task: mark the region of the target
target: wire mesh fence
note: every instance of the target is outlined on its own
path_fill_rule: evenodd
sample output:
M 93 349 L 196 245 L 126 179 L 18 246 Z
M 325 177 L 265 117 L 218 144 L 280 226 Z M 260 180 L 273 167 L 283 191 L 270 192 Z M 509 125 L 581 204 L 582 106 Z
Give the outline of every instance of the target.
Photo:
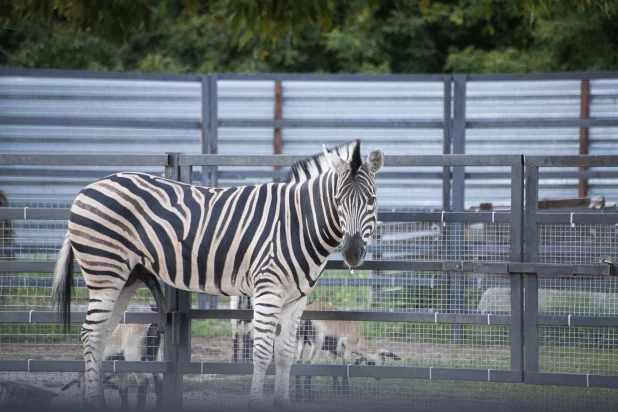
M 330 305 L 333 310 L 377 313 L 436 315 L 435 321 L 334 321 L 343 332 L 338 341 L 318 341 L 319 321 L 304 320 L 301 325 L 304 354 L 295 361 L 319 365 L 354 365 L 396 368 L 434 368 L 487 371 L 488 381 L 492 372 L 513 370 L 513 324 L 491 324 L 491 315 L 513 315 L 511 274 L 479 271 L 367 270 L 327 269 L 308 300 Z M 345 385 L 343 377 L 313 376 L 307 385 L 307 377 L 291 378 L 291 395 L 300 409 L 374 409 L 388 406 L 393 409 L 469 409 L 499 410 L 522 406 L 529 410 L 559 410 L 558 405 L 584 409 L 584 405 L 601 408 L 618 401 L 617 393 L 596 388 L 575 389 L 581 396 L 564 403 L 550 401 L 554 396 L 572 396 L 572 392 L 518 384 L 351 377 Z M 481 263 L 507 263 L 512 261 L 512 230 L 510 222 L 381 221 L 369 245 L 367 260 L 415 263 L 453 261 Z M 617 376 L 617 328 L 539 325 L 539 372 Z M 562 265 L 597 264 L 602 257 L 616 257 L 616 232 L 614 224 L 539 224 L 539 263 Z M 539 315 L 616 316 L 616 279 L 580 275 L 576 278 L 539 277 Z M 79 324 L 73 324 L 66 336 L 60 324 L 0 323 L 0 360 L 83 360 Z M 211 363 L 252 363 L 252 325 L 245 319 L 195 319 L 191 321 L 191 361 Z M 6 262 L 54 262 L 67 228 L 64 220 L 3 219 L 0 258 Z M 250 375 L 224 374 L 184 375 L 184 402 L 188 410 L 208 402 L 213 408 L 246 407 L 251 381 Z M 10 273 L 0 273 L 0 311 L 50 311 L 52 273 Z M 80 404 L 81 396 L 77 373 L 0 372 L 0 385 L 23 384 L 49 392 L 55 406 Z M 156 404 L 158 375 L 106 373 L 106 400 L 112 407 L 143 402 L 150 408 Z M 127 328 L 130 343 L 112 335 L 105 357 L 115 361 L 156 359 L 155 335 L 150 324 L 120 324 L 119 329 Z M 213 298 L 192 294 L 192 308 L 245 309 L 228 296 Z M 148 289 L 141 287 L 131 301 L 128 312 L 151 312 L 154 301 Z M 76 277 L 71 311 L 86 312 L 89 296 L 81 276 Z M 460 323 L 439 321 L 436 314 L 486 316 L 487 325 L 467 320 Z M 274 377 L 266 378 L 267 403 L 272 397 Z M 48 209 L 65 208 L 66 204 L 43 202 Z M 315 359 L 309 356 L 315 346 L 321 346 Z

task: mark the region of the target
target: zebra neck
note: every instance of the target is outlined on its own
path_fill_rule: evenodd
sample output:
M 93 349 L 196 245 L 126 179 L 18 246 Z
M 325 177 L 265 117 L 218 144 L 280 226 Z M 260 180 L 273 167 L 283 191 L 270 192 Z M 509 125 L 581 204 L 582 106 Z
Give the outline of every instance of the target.
M 337 175 L 330 171 L 301 184 L 298 203 L 300 208 L 300 213 L 304 218 L 304 225 L 311 244 L 306 247 L 313 247 L 316 253 L 322 257 L 324 261 L 340 244 L 343 239 L 343 229 L 340 224 L 337 206 L 335 200 L 337 180 Z

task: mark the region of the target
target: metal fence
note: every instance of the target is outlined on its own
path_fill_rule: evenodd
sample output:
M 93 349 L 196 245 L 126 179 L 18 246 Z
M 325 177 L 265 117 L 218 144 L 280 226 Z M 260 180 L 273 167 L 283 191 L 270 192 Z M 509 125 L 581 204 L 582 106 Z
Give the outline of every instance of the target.
M 599 258 L 616 256 L 618 214 L 581 211 L 538 212 L 538 169 L 544 167 L 618 167 L 618 156 L 558 157 L 529 157 L 499 156 L 448 155 L 444 156 L 386 156 L 386 167 L 418 166 L 425 167 L 503 166 L 511 170 L 512 208 L 507 212 L 380 212 L 381 227 L 393 224 L 438 225 L 439 231 L 431 234 L 434 259 L 416 258 L 368 260 L 352 277 L 339 259 L 330 261 L 314 295 L 320 300 L 334 302 L 342 311 L 305 313 L 302 318 L 359 321 L 367 342 L 387 347 L 403 359 L 385 366 L 327 365 L 293 365 L 292 374 L 308 376 L 348 376 L 370 400 L 388 402 L 370 378 L 482 381 L 618 388 L 618 349 L 614 265 L 601 263 Z M 166 362 L 104 362 L 105 372 L 164 373 L 164 399 L 172 405 L 187 399 L 185 388 L 201 387 L 199 378 L 206 378 L 205 388 L 214 381 L 213 375 L 237 376 L 252 374 L 252 364 L 231 362 L 224 348 L 231 340 L 228 326 L 231 319 L 251 319 L 252 311 L 195 308 L 191 294 L 167 288 L 166 297 L 169 312 L 165 346 Z M 77 329 L 66 339 L 58 328 L 49 327 L 59 320 L 48 310 L 49 288 L 38 283 L 48 279 L 53 265 L 52 256 L 37 261 L 4 260 L 1 272 L 26 274 L 19 278 L 4 278 L 2 288 L 2 372 L 83 372 Z M 169 154 L 160 156 L 111 157 L 107 156 L 0 156 L 4 165 L 71 165 L 86 162 L 130 166 L 165 166 L 167 177 L 189 182 L 193 166 L 285 166 L 297 158 L 286 156 L 234 156 Z M 0 208 L 0 219 L 33 222 L 68 218 L 68 209 L 23 208 Z M 395 299 L 363 301 L 374 287 L 393 287 L 406 305 L 394 308 Z M 156 314 L 127 312 L 125 323 L 157 322 Z M 428 248 L 422 226 L 408 232 L 421 234 L 406 245 L 409 250 Z M 78 290 L 74 309 L 83 308 L 87 298 L 84 288 Z M 429 302 L 425 307 L 415 303 L 408 294 L 413 291 Z M 386 232 L 371 245 L 374 252 L 382 248 Z M 82 322 L 86 313 L 77 309 L 72 321 Z M 133 302 L 144 307 L 150 299 L 143 295 Z M 405 387 L 401 387 L 397 403 L 405 404 Z M 433 288 L 438 289 L 440 297 L 432 300 Z M 199 351 L 209 348 L 220 356 Z M 545 295 L 551 291 L 555 292 L 551 302 Z M 483 284 L 480 290 L 472 286 L 475 282 Z M 476 299 L 469 296 L 472 288 L 477 294 Z M 495 240 L 506 235 L 506 242 Z M 337 297 L 342 291 L 348 298 Z M 524 204 L 524 169 L 526 191 Z M 58 362 L 57 356 L 69 358 Z
M 303 318 L 357 322 L 367 346 L 389 349 L 402 359 L 388 361 L 386 366 L 329 365 L 324 360 L 318 365 L 294 364 L 293 375 L 314 376 L 317 396 L 307 406 L 409 407 L 482 406 L 495 408 L 523 406 L 530 410 L 565 409 L 581 402 L 582 410 L 589 410 L 591 398 L 600 410 L 617 402 L 618 373 L 618 297 L 613 265 L 600 262 L 618 257 L 618 214 L 613 210 L 539 210 L 539 192 L 549 193 L 558 183 L 586 181 L 594 187 L 614 186 L 618 156 L 570 156 L 464 155 L 466 131 L 477 128 L 616 127 L 617 117 L 576 120 L 549 118 L 466 121 L 466 88 L 468 83 L 501 80 L 585 79 L 618 78 L 615 73 L 528 76 L 346 76 L 228 75 L 195 76 L 182 80 L 202 82 L 202 121 L 179 125 L 172 121 L 131 123 L 131 127 L 191 127 L 202 132 L 203 154 L 131 155 L 0 155 L 0 164 L 17 175 L 32 169 L 65 169 L 82 165 L 153 171 L 181 181 L 213 185 L 255 175 L 272 180 L 282 175 L 277 169 L 307 156 L 237 156 L 218 154 L 218 133 L 225 127 L 325 130 L 329 127 L 434 128 L 443 130 L 443 155 L 419 156 L 387 154 L 382 184 L 395 190 L 405 179 L 439 181 L 438 188 L 422 195 L 441 198 L 442 209 L 381 208 L 379 225 L 370 248 L 371 258 L 352 275 L 335 256 L 312 294 L 312 299 L 331 303 L 340 311 L 304 313 Z M 49 309 L 52 264 L 66 228 L 68 204 L 60 203 L 12 205 L 0 208 L 2 231 L 0 275 L 0 384 L 26 382 L 56 396 L 55 405 L 78 403 L 80 395 L 74 388 L 61 393 L 58 388 L 84 369 L 79 331 L 88 297 L 82 279 L 77 278 L 70 335 L 63 336 L 56 314 Z M 167 288 L 168 320 L 164 362 L 105 361 L 105 372 L 163 373 L 165 403 L 169 405 L 243 405 L 249 392 L 251 363 L 232 361 L 232 319 L 251 319 L 252 311 L 230 310 L 228 298 L 204 298 Z M 353 119 L 301 120 L 220 119 L 217 107 L 217 84 L 227 80 L 378 81 L 443 81 L 443 120 L 372 120 Z M 504 210 L 466 211 L 466 195 L 476 179 L 499 179 L 510 194 Z M 128 324 L 157 322 L 147 290 L 139 290 L 123 320 Z M 540 388 L 532 398 L 526 388 L 537 385 L 581 386 L 586 392 L 560 392 L 554 397 Z M 331 377 L 350 376 L 351 392 L 334 389 L 329 381 Z M 402 184 L 397 193 L 402 207 L 415 193 Z M 52 120 L 61 124 L 91 124 L 94 120 L 61 118 Z M 5 125 L 25 120 L 0 118 Z M 50 120 L 31 115 L 36 123 Z M 116 119 L 104 124 L 118 127 Z M 161 80 L 181 79 L 162 75 Z

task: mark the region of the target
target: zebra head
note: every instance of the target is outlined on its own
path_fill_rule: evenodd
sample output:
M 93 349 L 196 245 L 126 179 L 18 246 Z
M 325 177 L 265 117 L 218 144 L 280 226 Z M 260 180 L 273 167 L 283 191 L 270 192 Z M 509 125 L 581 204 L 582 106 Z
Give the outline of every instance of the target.
M 380 171 L 384 163 L 384 155 L 381 149 L 372 150 L 365 162 L 362 161 L 360 150 L 360 143 L 358 139 L 348 159 L 343 159 L 340 155 L 338 150 L 331 151 L 323 146 L 324 154 L 332 171 L 338 176 L 335 196 L 340 224 L 344 235 L 342 245 L 342 256 L 347 265 L 353 268 L 362 264 L 367 250 L 367 241 L 376 228 L 378 207 L 374 180 L 375 174 Z

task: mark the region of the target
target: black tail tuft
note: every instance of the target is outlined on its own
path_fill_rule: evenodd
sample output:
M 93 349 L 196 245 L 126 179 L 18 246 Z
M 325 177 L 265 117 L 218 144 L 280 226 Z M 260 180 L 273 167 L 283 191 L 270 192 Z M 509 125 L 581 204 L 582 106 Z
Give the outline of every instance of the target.
M 59 316 L 63 325 L 63 331 L 66 335 L 69 331 L 71 320 L 70 315 L 71 291 L 73 286 L 74 268 L 73 264 L 74 254 L 68 234 L 60 251 L 60 255 L 55 268 L 53 287 L 53 294 L 52 301 L 54 306 L 56 306 Z

